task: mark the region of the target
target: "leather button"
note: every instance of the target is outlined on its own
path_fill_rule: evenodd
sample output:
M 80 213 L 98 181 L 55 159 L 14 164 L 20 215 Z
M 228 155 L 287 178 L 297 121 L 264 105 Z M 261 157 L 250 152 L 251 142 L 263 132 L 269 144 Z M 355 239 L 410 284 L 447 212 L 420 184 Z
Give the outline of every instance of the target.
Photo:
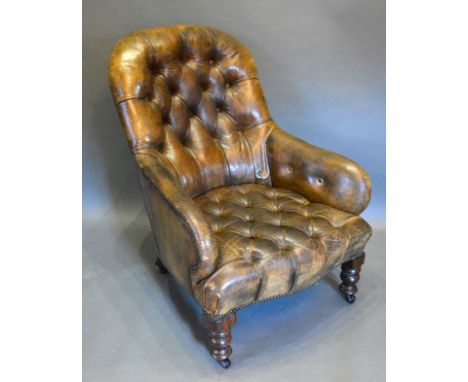
M 201 81 L 200 87 L 203 92 L 207 91 L 209 88 L 209 81 L 203 81 L 202 83 Z

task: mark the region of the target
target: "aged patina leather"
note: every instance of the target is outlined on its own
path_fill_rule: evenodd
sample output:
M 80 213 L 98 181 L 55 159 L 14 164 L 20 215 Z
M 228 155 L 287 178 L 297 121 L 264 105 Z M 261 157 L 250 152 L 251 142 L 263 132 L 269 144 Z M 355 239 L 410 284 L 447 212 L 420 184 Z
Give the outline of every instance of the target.
M 301 290 L 315 282 L 332 268 L 360 253 L 371 235 L 371 227 L 358 215 L 366 208 L 370 197 L 370 181 L 366 173 L 359 165 L 337 154 L 315 147 L 284 132 L 272 121 L 263 95 L 254 61 L 244 46 L 224 33 L 207 27 L 178 25 L 137 31 L 120 40 L 113 49 L 109 65 L 109 79 L 114 100 L 131 149 L 140 170 L 143 192 L 161 260 L 178 282 L 190 291 L 205 312 L 212 317 L 221 316 L 251 303 Z

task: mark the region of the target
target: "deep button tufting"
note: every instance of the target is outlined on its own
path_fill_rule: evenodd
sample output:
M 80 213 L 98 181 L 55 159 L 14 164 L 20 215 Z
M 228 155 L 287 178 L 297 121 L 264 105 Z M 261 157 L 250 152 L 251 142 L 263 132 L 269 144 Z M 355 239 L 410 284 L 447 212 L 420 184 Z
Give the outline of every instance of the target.
M 215 48 L 210 52 L 210 56 L 209 60 L 211 64 L 219 62 L 222 58 L 222 52 Z
M 262 256 L 259 254 L 256 253 L 252 254 L 251 258 L 250 258 L 252 262 L 260 262 L 258 261 L 262 260 Z
M 151 67 L 151 71 L 154 76 L 155 76 L 159 75 L 161 67 L 160 66 L 158 63 L 154 63 Z
M 189 116 L 195 116 L 197 114 L 197 110 L 196 106 L 191 106 L 188 108 L 188 112 Z
M 191 56 L 190 56 L 189 52 L 183 52 L 180 57 L 180 61 L 182 64 L 186 64 L 191 60 Z
M 208 222 L 213 228 L 222 222 L 223 230 L 214 233 L 219 246 L 218 268 L 224 272 L 217 272 L 205 281 L 207 285 L 219 283 L 218 276 L 226 272 L 240 260 L 255 264 L 250 277 L 256 278 L 260 277 L 259 284 L 261 288 L 249 298 L 253 300 L 267 298 L 277 294 L 286 293 L 299 289 L 309 284 L 348 255 L 348 251 L 355 249 L 353 243 L 365 241 L 370 233 L 370 227 L 359 217 L 321 204 L 313 203 L 292 191 L 255 184 L 216 188 L 196 198 L 195 202 L 206 215 Z M 219 298 L 230 298 L 226 291 Z M 218 208 L 218 217 L 210 212 Z
M 178 90 L 178 84 L 174 82 L 169 82 L 168 87 L 169 93 L 172 95 L 176 94 Z
M 205 79 L 207 80 L 204 80 L 200 81 L 200 89 L 204 92 L 208 91 L 210 88 L 210 84 L 209 80 Z
M 169 114 L 172 128 L 176 135 L 167 137 L 163 154 L 170 169 L 189 196 L 194 197 L 216 187 L 249 182 L 258 179 L 259 183 L 270 184 L 271 178 L 264 152 L 267 138 L 275 125 L 270 117 L 259 82 L 255 65 L 246 48 L 222 32 L 197 26 L 176 26 L 138 32 L 122 40 L 112 52 L 110 76 L 115 101 L 125 108 L 125 127 L 133 133 L 128 136 L 132 148 L 146 136 L 150 137 L 151 146 L 157 149 L 161 147 L 160 138 L 166 137 L 164 123 L 157 123 L 157 113 Z M 198 111 L 186 109 L 191 105 L 198 105 Z M 130 108 L 125 104 L 120 104 L 121 100 L 129 100 Z M 247 126 L 253 126 L 251 131 L 243 133 Z M 189 153 L 185 148 L 185 142 L 191 148 Z

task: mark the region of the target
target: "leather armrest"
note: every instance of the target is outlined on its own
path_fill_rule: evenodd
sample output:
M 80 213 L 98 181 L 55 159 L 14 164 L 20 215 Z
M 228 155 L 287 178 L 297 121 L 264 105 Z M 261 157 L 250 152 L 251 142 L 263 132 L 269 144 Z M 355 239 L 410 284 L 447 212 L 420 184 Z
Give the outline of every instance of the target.
M 210 275 L 214 270 L 216 259 L 218 255 L 218 249 L 210 228 L 201 211 L 192 199 L 185 193 L 176 179 L 166 169 L 163 163 L 164 159 L 159 153 L 151 149 L 143 149 L 135 152 L 135 157 L 142 176 L 143 191 L 154 234 L 157 240 L 159 255 L 171 274 L 183 285 L 191 291 L 200 280 Z
M 276 126 L 267 140 L 267 150 L 272 182 L 272 186 L 290 189 L 302 195 L 312 202 L 322 203 L 341 210 L 355 214 L 361 213 L 367 206 L 370 200 L 371 186 L 370 180 L 366 172 L 356 163 L 340 155 L 311 145 L 302 140 L 288 134 Z

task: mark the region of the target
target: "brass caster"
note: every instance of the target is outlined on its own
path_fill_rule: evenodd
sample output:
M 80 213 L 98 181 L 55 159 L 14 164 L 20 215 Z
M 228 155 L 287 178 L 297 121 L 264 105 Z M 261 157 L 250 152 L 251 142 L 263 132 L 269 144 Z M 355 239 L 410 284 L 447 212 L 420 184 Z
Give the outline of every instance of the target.
M 231 362 L 230 359 L 225 359 L 221 360 L 218 360 L 218 362 L 223 368 L 227 369 L 231 366 Z
M 356 300 L 356 296 L 351 294 L 347 294 L 346 296 L 345 294 L 345 299 L 349 304 L 353 304 Z

